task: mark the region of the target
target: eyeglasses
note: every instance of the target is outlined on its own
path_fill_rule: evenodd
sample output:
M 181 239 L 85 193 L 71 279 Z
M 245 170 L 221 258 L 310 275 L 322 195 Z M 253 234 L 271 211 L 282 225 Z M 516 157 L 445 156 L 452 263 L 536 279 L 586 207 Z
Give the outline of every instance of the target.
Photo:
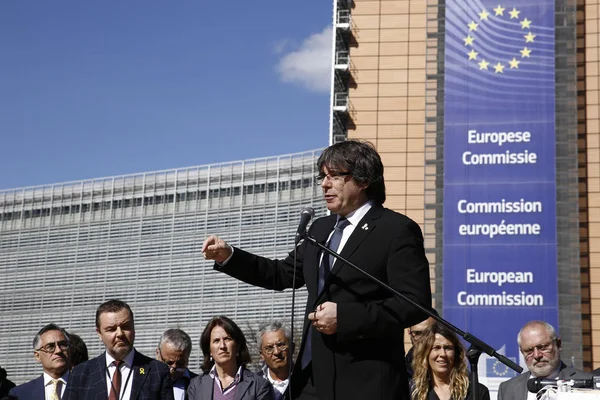
M 425 333 L 425 331 L 414 330 L 410 330 L 409 333 L 410 336 L 414 339 L 415 339 L 424 335 Z
M 283 342 L 282 342 L 277 343 L 272 345 L 268 345 L 263 348 L 263 352 L 267 354 L 268 355 L 272 355 L 274 352 L 276 346 L 280 351 L 284 352 L 288 349 L 289 345 L 288 344 Z
M 529 358 L 533 356 L 534 352 L 536 349 L 540 352 L 547 354 L 552 352 L 554 347 L 553 346 L 553 345 L 556 340 L 557 339 L 554 339 L 550 342 L 538 345 L 525 349 L 521 349 L 522 354 L 526 357 L 524 358 Z
M 36 350 L 36 351 L 40 351 L 52 354 L 53 353 L 55 352 L 57 346 L 58 346 L 60 350 L 66 350 L 70 347 L 70 343 L 66 339 L 61 341 L 48 343 L 44 345 L 37 349 Z
M 327 178 L 331 181 L 340 181 L 344 179 L 346 175 L 347 176 L 351 175 L 351 173 L 349 172 L 338 172 L 332 171 L 327 174 L 323 174 L 323 173 L 320 174 L 315 177 L 317 183 L 320 184 Z
M 158 351 L 162 362 L 167 365 L 170 369 L 173 369 L 177 371 L 184 371 L 187 367 L 187 360 L 183 359 L 180 359 L 176 361 L 169 361 L 165 360 L 163 356 L 160 348 L 157 348 Z

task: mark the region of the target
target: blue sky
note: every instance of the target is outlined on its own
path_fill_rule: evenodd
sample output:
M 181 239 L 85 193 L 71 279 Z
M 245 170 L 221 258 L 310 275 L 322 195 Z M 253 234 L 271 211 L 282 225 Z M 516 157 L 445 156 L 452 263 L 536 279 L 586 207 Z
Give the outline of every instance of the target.
M 214 1 L 186 0 L 167 2 L 130 0 L 124 1 L 19 1 L 0 1 L 0 144 L 0 189 L 28 186 L 237 160 L 298 152 L 326 146 L 328 141 L 330 55 L 332 0 L 309 0 L 301 3 L 277 0 L 241 1 Z

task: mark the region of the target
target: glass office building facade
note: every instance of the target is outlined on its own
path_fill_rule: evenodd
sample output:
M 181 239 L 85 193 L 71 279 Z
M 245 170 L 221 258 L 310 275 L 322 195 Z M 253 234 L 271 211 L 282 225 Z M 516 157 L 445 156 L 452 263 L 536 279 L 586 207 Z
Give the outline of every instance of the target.
M 302 207 L 311 205 L 319 216 L 326 212 L 320 188 L 314 179 L 319 149 L 298 154 L 187 168 L 0 191 L 0 364 L 17 384 L 41 374 L 41 368 L 34 363 L 32 341 L 37 331 L 46 324 L 53 322 L 82 337 L 88 346 L 91 358 L 101 353 L 103 347 L 95 332 L 95 309 L 106 300 L 117 297 L 129 303 L 135 313 L 136 331 L 135 348 L 152 357 L 163 330 L 178 327 L 189 333 L 194 344 L 190 367 L 197 372 L 200 363 L 199 338 L 205 323 L 214 315 L 228 315 L 245 331 L 259 322 L 275 318 L 290 321 L 292 293 L 270 291 L 249 286 L 213 270 L 212 263 L 203 259 L 200 246 L 208 235 L 217 234 L 233 245 L 269 257 L 284 257 L 292 249 Z M 296 322 L 300 325 L 306 297 L 305 289 L 297 292 Z M 251 345 L 254 341 L 253 332 L 246 332 Z

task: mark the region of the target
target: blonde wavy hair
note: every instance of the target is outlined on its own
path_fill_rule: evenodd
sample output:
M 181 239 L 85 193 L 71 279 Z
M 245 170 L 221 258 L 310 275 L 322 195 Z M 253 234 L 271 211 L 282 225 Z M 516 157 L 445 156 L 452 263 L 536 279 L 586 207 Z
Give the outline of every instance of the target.
M 439 334 L 450 341 L 454 348 L 454 361 L 450 375 L 450 381 L 451 399 L 456 400 L 463 400 L 466 398 L 469 386 L 469 376 L 465 354 L 465 350 L 455 333 L 440 323 L 435 323 L 424 337 L 415 345 L 413 363 L 412 400 L 426 400 L 428 395 L 429 390 L 433 387 L 433 378 L 431 369 L 429 365 L 429 357 L 435 341 L 435 335 Z

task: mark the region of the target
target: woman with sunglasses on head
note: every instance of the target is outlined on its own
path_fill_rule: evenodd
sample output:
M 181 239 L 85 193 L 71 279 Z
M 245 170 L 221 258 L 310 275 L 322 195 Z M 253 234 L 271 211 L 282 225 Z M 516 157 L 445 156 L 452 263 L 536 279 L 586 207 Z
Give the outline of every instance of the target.
M 218 316 L 211 319 L 206 326 L 201 336 L 200 343 L 204 358 L 201 366 L 203 374 L 191 380 L 187 393 L 189 400 L 270 400 L 272 396 L 272 388 L 269 382 L 248 370 L 246 366 L 251 360 L 244 334 L 238 326 L 230 319 L 224 316 Z
M 464 348 L 455 333 L 442 324 L 436 322 L 420 341 L 416 344 L 414 352 L 413 367 L 414 373 L 411 385 L 412 400 L 490 400 L 488 388 L 481 384 L 478 385 L 478 394 L 477 399 L 473 399 Z

